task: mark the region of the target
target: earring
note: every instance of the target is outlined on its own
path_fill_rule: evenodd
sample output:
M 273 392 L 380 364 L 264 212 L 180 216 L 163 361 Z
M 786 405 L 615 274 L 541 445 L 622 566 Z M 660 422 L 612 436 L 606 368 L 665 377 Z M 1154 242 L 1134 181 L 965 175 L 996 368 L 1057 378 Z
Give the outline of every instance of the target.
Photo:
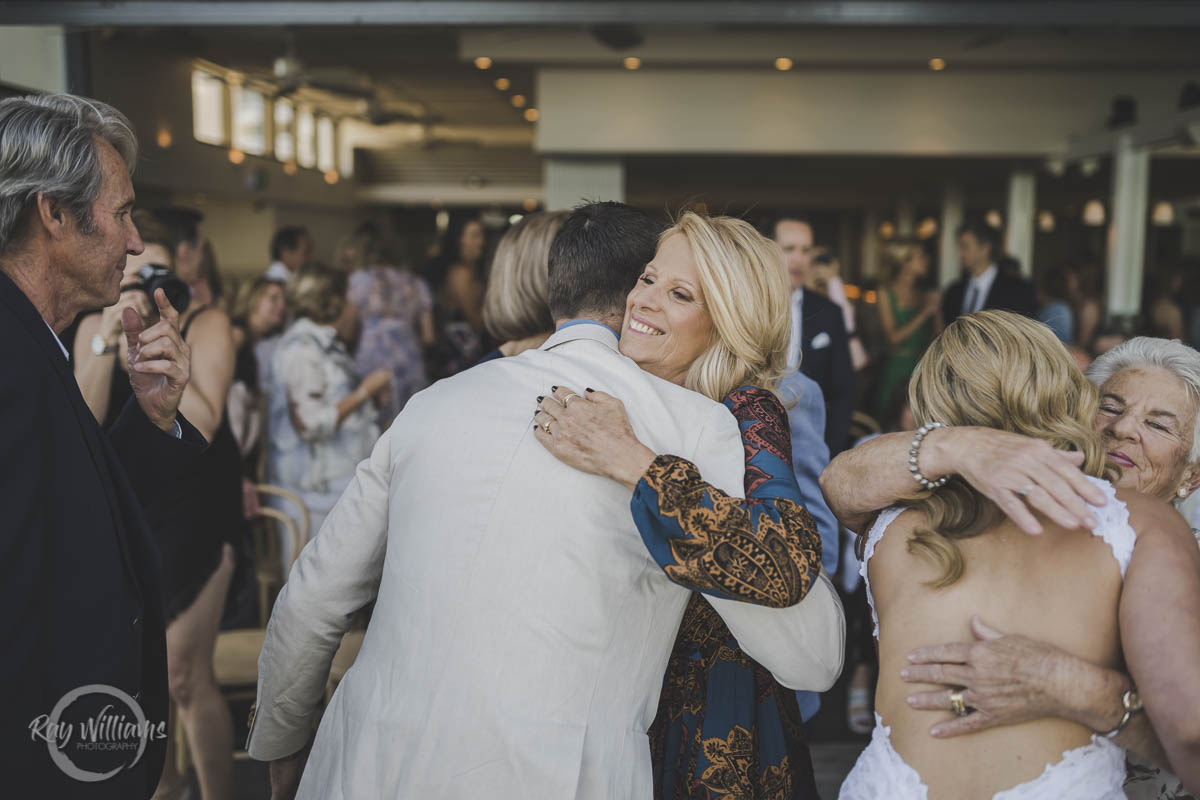
M 1189 492 L 1186 486 L 1181 486 L 1177 492 L 1177 496 L 1182 499 L 1188 496 Z

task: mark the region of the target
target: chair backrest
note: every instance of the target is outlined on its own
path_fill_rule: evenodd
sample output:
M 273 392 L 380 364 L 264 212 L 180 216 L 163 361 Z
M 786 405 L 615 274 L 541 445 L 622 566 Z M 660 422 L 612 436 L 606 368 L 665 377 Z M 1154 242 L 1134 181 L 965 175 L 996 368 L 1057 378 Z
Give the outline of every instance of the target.
M 294 507 L 292 514 L 261 501 L 257 523 L 251 526 L 251 539 L 253 547 L 259 593 L 259 612 L 261 625 L 265 627 L 270 612 L 273 595 L 284 583 L 296 558 L 308 541 L 310 528 L 309 512 L 305 503 L 294 493 L 280 487 L 260 483 L 256 488 L 261 497 L 267 495 L 278 497 Z M 281 543 L 274 520 L 290 539 L 290 560 L 285 570 L 281 563 Z
M 292 556 L 293 563 L 301 548 L 308 542 L 310 535 L 310 515 L 306 504 L 295 493 L 281 487 L 268 484 L 258 484 L 255 489 L 261 494 L 266 494 L 279 497 L 289 502 L 296 507 L 297 514 L 300 520 L 299 526 L 300 544 L 294 548 Z

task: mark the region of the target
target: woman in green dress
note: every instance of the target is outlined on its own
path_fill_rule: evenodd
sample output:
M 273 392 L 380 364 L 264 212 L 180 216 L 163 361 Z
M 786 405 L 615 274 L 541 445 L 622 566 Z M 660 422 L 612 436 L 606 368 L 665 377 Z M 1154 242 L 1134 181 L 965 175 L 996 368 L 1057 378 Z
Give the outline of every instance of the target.
M 930 271 L 931 259 L 924 245 L 916 241 L 898 241 L 889 245 L 884 255 L 894 279 L 880 292 L 879 305 L 880 321 L 889 346 L 889 352 L 883 363 L 873 409 L 877 420 L 889 406 L 893 394 L 911 375 L 930 341 L 942 328 L 939 306 L 940 298 L 938 291 L 922 289 L 921 282 Z

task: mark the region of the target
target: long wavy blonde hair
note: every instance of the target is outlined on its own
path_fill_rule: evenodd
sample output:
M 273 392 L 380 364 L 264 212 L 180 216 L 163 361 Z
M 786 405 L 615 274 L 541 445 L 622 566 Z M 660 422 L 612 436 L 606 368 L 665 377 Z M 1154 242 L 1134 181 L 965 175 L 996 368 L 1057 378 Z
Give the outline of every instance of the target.
M 790 336 L 790 283 L 782 250 L 743 220 L 727 216 L 707 217 L 688 210 L 660 237 L 659 244 L 676 233 L 686 237 L 697 269 L 705 303 L 716 333 L 714 344 L 693 363 L 684 381 L 684 386 L 719 402 L 739 386 L 751 384 L 773 391 L 786 371 L 787 348 Z
M 918 426 L 937 420 L 947 425 L 989 427 L 1043 439 L 1056 448 L 1083 452 L 1083 472 L 1093 476 L 1105 476 L 1105 453 L 1092 428 L 1099 394 L 1074 363 L 1064 346 L 1045 325 L 1008 311 L 987 310 L 958 317 L 931 345 L 918 365 L 909 386 L 909 403 Z M 925 514 L 928 525 L 917 530 L 908 544 L 908 552 L 928 560 L 939 570 L 939 577 L 929 583 L 935 588 L 949 587 L 960 578 L 966 565 L 956 541 L 980 535 L 1003 519 L 1003 512 L 959 477 L 953 477 L 946 486 L 905 503 Z

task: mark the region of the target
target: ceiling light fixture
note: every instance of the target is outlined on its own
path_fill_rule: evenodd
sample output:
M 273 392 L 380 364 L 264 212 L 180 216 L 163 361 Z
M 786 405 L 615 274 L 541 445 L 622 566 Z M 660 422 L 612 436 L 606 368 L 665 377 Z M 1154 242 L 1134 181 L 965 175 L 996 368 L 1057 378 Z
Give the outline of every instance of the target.
M 525 110 L 524 115 L 525 120 L 532 123 L 538 121 L 540 115 L 536 108 L 530 108 Z
M 929 68 L 934 71 L 941 71 L 945 69 L 947 65 L 945 60 L 938 57 L 930 59 L 928 63 Z
M 780 71 L 787 71 L 793 69 L 794 63 L 792 59 L 785 57 L 780 57 L 775 60 L 774 63 L 775 68 Z
M 511 86 L 511 81 L 505 77 L 500 77 L 495 80 L 494 84 L 497 90 L 504 91 L 508 90 Z
M 623 62 L 625 68 L 629 70 L 637 70 L 642 66 L 642 62 L 640 58 L 630 56 L 632 57 L 626 57 Z
M 491 58 L 485 56 L 481 56 L 474 59 L 474 64 L 477 69 L 484 70 L 491 68 L 493 62 Z

